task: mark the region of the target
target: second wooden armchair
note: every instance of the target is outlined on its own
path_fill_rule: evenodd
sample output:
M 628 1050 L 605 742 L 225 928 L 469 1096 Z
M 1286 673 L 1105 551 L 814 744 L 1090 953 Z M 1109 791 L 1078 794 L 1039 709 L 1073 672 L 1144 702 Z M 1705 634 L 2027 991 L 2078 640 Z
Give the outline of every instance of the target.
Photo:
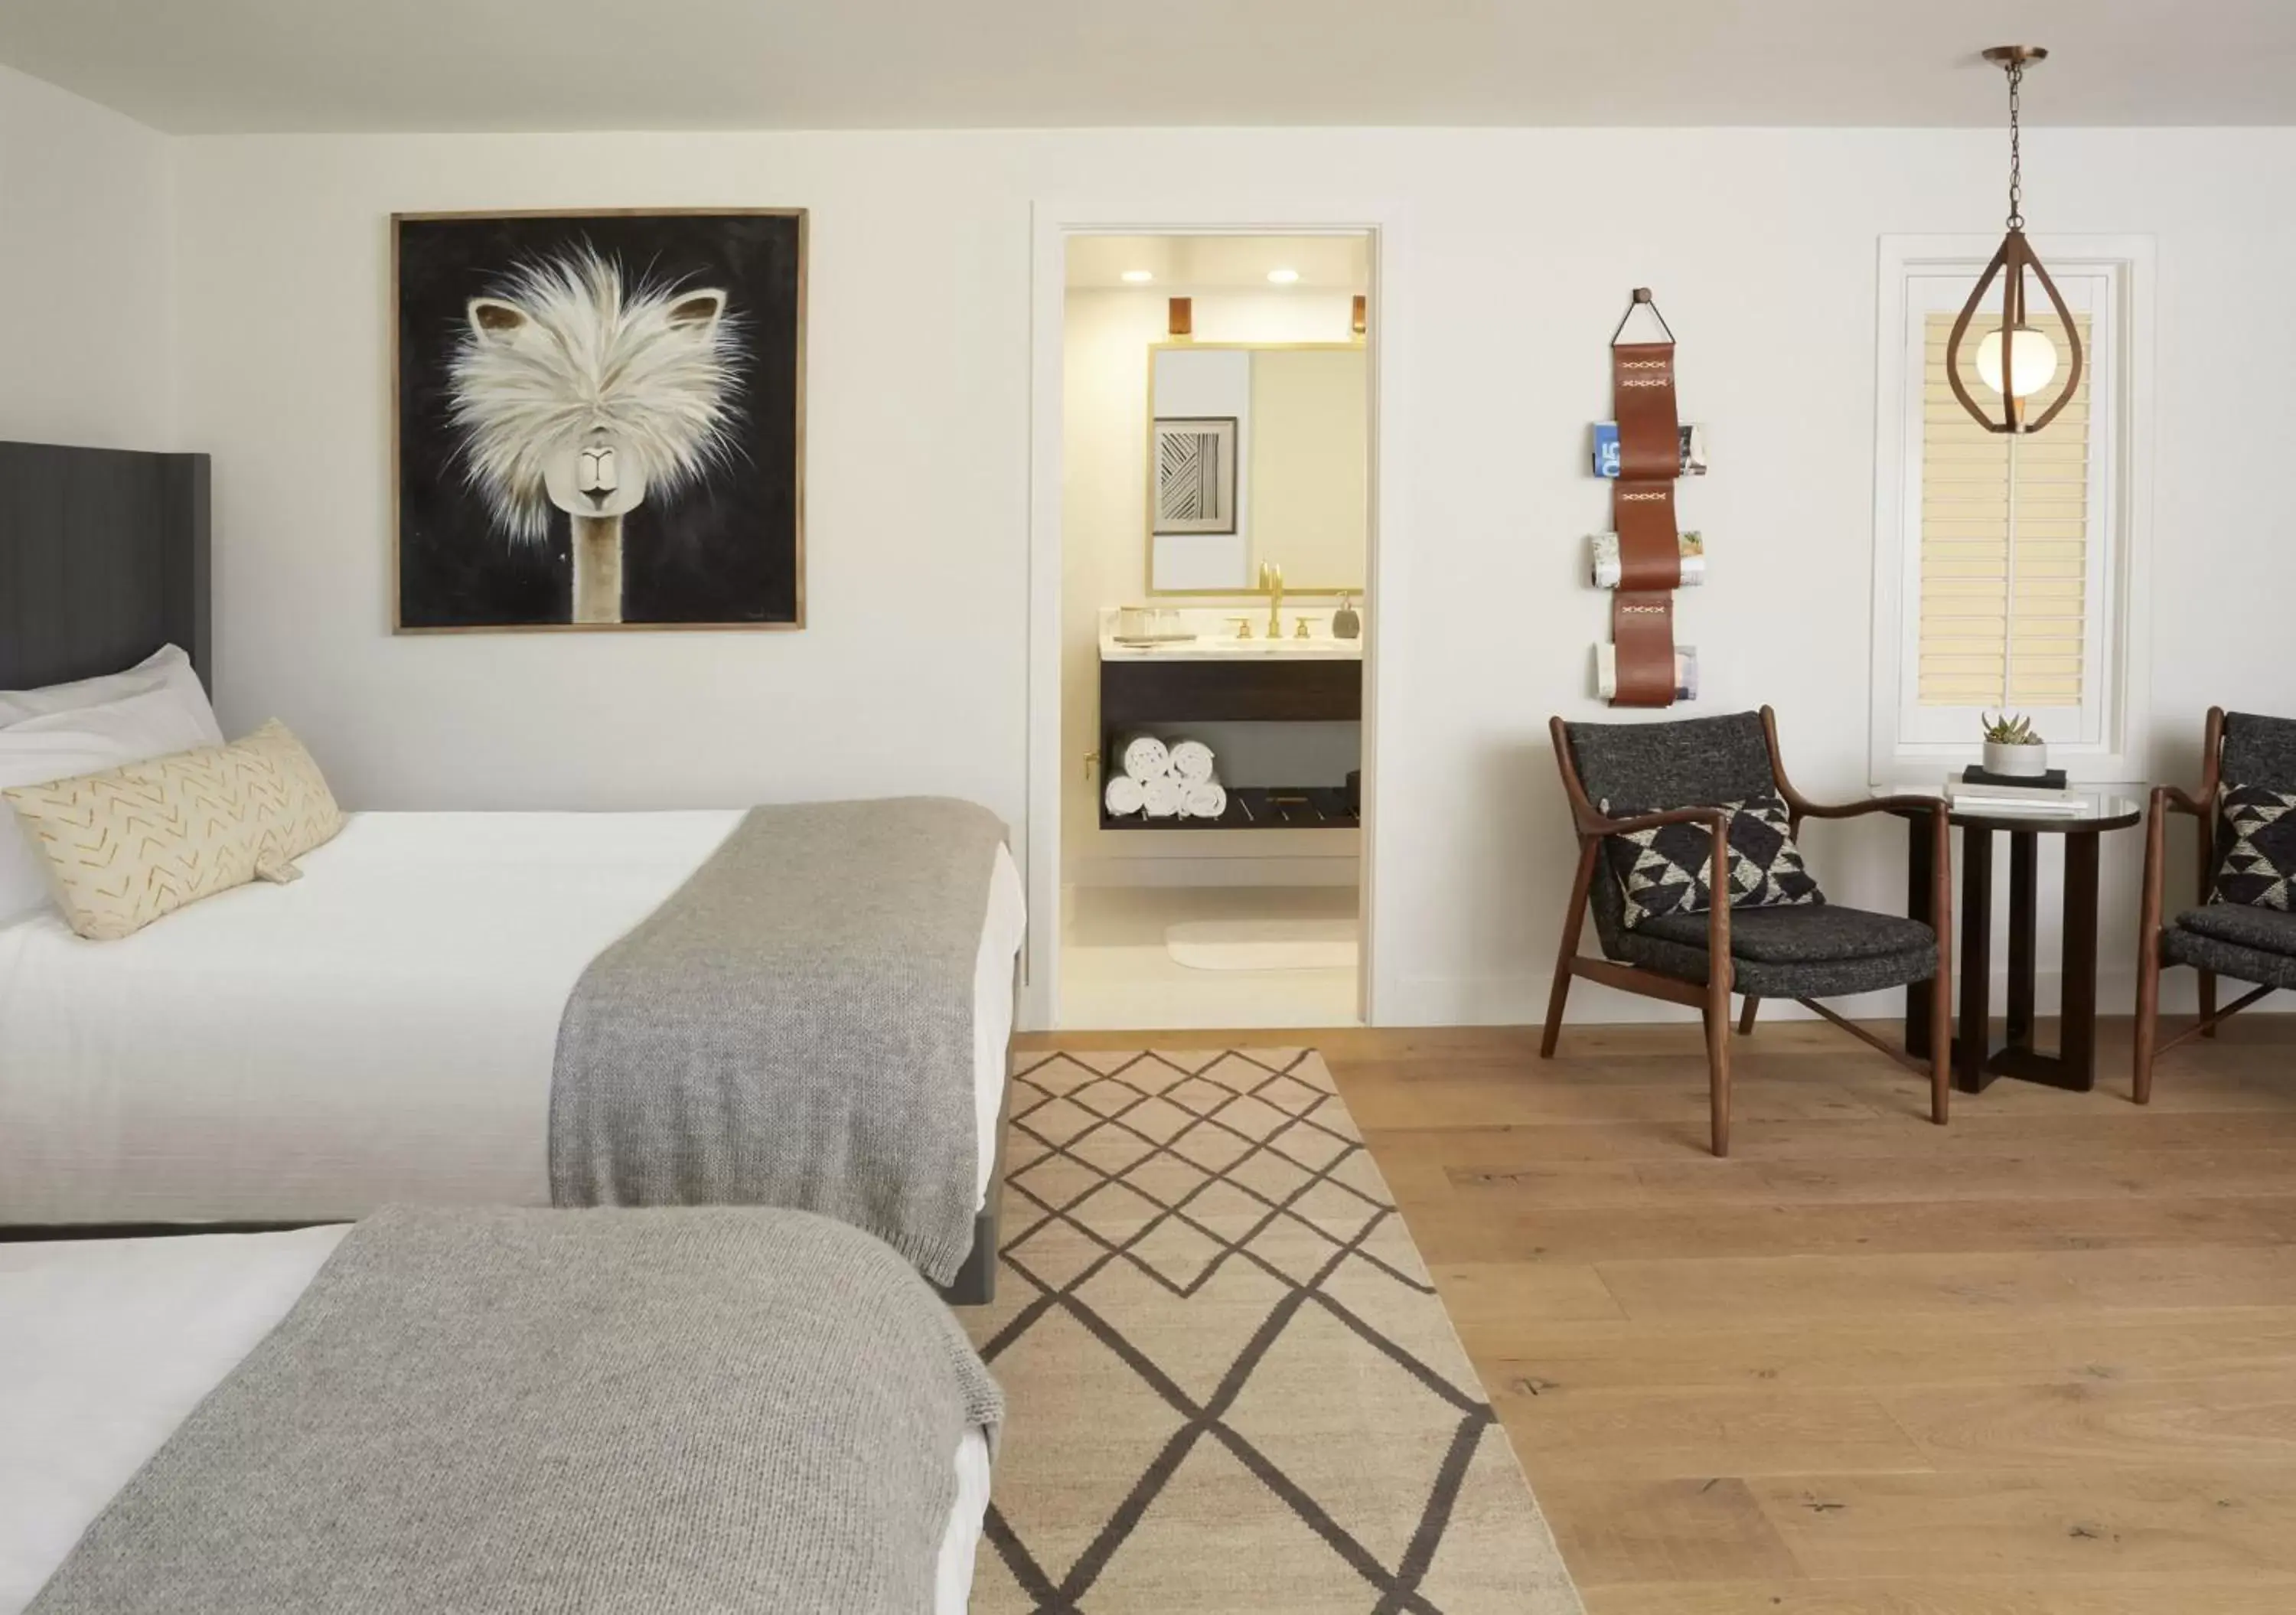
M 1710 1072 L 1712 1151 L 1726 1156 L 1729 1146 L 1731 996 L 1745 996 L 1743 1032 L 1751 1032 L 1761 997 L 1791 998 L 1930 1079 L 1931 1119 L 1947 1121 L 1952 1044 L 1949 1023 L 1951 915 L 1949 831 L 1945 803 L 1925 796 L 1874 798 L 1834 807 L 1814 804 L 1793 789 L 1780 758 L 1774 712 L 1766 707 L 1758 713 L 1632 725 L 1551 723 L 1551 731 L 1579 844 L 1577 873 L 1564 923 L 1541 1053 L 1554 1055 L 1571 981 L 1578 979 L 1697 1008 L 1704 1017 Z M 1775 794 L 1784 800 L 1795 834 L 1805 820 L 1890 812 L 1909 816 L 1932 838 L 1931 910 L 1938 925 L 1825 903 L 1734 910 L 1723 896 L 1703 913 L 1665 913 L 1628 924 L 1626 891 L 1603 853 L 1606 840 L 1669 825 L 1699 825 L 1710 836 L 1716 867 L 1726 868 L 1727 804 L 1757 800 Z M 1816 999 L 1902 987 L 1923 980 L 1939 984 L 1929 996 L 1929 1060 L 1922 1062 L 1817 1003 Z M 1584 919 L 1591 909 L 1603 958 L 1579 956 Z

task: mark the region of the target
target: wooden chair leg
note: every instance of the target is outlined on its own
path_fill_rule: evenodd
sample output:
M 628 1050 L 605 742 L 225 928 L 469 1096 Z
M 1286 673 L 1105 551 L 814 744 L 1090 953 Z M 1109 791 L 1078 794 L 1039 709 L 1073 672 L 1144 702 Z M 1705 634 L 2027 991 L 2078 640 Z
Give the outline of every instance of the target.
M 1730 1018 L 1726 984 L 1718 994 L 1718 1002 L 1710 1001 L 1705 1013 L 1710 1075 L 1711 1152 L 1717 1157 L 1726 1158 L 1729 1152 L 1730 1124 Z
M 2198 997 L 2200 1016 L 2204 1023 L 2216 1014 L 2218 1006 L 2218 979 L 2215 971 L 2202 968 L 2198 972 Z M 2214 1025 L 2204 1025 L 2199 1036 L 2211 1040 L 2216 1037 L 2218 1028 Z
M 1754 1029 L 1759 1004 L 1761 1001 L 1759 996 L 1750 994 L 1744 996 L 1743 1005 L 1738 1023 L 1738 1031 L 1741 1036 L 1751 1036 Z
M 2132 1098 L 2137 1105 L 2150 1103 L 2157 1044 L 2161 967 L 2158 934 L 2149 930 L 2143 937 L 2140 954 L 2134 1037 Z
M 1929 1037 L 1931 1054 L 1931 1115 L 1934 1125 L 1946 1125 L 1948 1119 L 1953 1059 L 1953 888 L 1949 815 L 1941 808 L 1935 813 L 1931 828 L 1929 907 L 1937 941 L 1937 964 L 1929 1002 Z M 1986 1030 L 1980 1026 L 1975 1034 L 1982 1039 Z
M 1552 1059 L 1556 1049 L 1572 977 L 1572 965 L 1577 956 L 1601 844 L 1590 837 L 1583 841 L 1566 915 L 1540 1047 L 1541 1059 Z
M 1942 983 L 1930 996 L 1929 1037 L 1931 1052 L 1931 1118 L 1934 1125 L 1946 1125 L 1948 1120 L 1953 1060 L 1952 995 Z

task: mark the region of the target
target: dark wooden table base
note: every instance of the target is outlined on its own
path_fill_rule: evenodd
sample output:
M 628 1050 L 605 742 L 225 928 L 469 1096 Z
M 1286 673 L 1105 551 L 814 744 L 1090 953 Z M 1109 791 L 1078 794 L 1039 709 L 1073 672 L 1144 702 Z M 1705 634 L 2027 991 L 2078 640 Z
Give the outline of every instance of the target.
M 1961 830 L 1962 888 L 1958 957 L 1959 1021 L 1954 1044 L 1955 1086 L 1965 1093 L 1980 1093 L 2002 1076 L 2079 1092 L 2095 1087 L 2099 839 L 2104 826 L 2010 828 L 2006 1041 L 1998 1050 L 1990 1046 L 1990 987 L 1995 828 L 1964 824 Z M 2054 1054 L 2035 1048 L 2038 840 L 2042 833 L 2062 836 L 2065 845 L 2060 1049 Z M 1932 853 L 1926 827 L 1916 822 L 1909 824 L 1908 913 L 1928 923 Z M 1909 1053 L 1926 1058 L 1931 982 L 1907 988 L 1906 1043 Z

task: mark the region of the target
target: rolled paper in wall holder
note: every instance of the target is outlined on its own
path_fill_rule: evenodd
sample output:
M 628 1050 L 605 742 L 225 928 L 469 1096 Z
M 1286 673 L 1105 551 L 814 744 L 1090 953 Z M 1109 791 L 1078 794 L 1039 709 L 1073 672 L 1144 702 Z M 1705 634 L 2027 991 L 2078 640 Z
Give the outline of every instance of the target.
M 1675 694 L 1677 701 L 1697 700 L 1699 693 L 1698 648 L 1693 645 L 1677 645 L 1675 652 Z M 1611 644 L 1599 643 L 1595 645 L 1596 695 L 1606 701 L 1613 699 L 1617 693 L 1617 647 Z
M 1624 586 L 1624 568 L 1617 533 L 1601 533 L 1589 536 L 1588 576 L 1591 586 L 1599 589 L 1615 589 Z M 1677 544 L 1682 587 L 1702 586 L 1706 564 L 1702 536 L 1695 531 L 1679 533 Z

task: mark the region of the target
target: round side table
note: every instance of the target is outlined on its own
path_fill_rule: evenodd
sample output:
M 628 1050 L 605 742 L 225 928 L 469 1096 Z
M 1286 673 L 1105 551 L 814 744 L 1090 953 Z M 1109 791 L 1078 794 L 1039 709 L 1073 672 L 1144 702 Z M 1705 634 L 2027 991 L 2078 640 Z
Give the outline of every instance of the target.
M 1960 933 L 1957 940 L 1958 1017 L 1953 1054 L 1956 1087 L 1978 1094 L 2003 1076 L 2079 1092 L 2095 1086 L 2099 847 L 2102 833 L 2141 823 L 2142 803 L 2117 793 L 2073 793 L 2077 811 L 2045 814 L 1988 809 L 1951 811 L 1948 822 L 1961 830 Z M 2063 838 L 2064 863 L 2060 1038 L 2055 1054 L 2034 1047 L 2038 842 L 2044 835 Z M 1989 1021 L 1995 833 L 2009 836 L 2006 1042 L 1997 1049 L 1991 1047 Z M 1908 914 L 1934 925 L 1931 905 L 1932 845 L 1926 824 L 1909 817 Z M 1923 982 L 1906 988 L 1906 1043 L 1909 1054 L 1928 1058 L 1931 993 L 1944 985 Z

